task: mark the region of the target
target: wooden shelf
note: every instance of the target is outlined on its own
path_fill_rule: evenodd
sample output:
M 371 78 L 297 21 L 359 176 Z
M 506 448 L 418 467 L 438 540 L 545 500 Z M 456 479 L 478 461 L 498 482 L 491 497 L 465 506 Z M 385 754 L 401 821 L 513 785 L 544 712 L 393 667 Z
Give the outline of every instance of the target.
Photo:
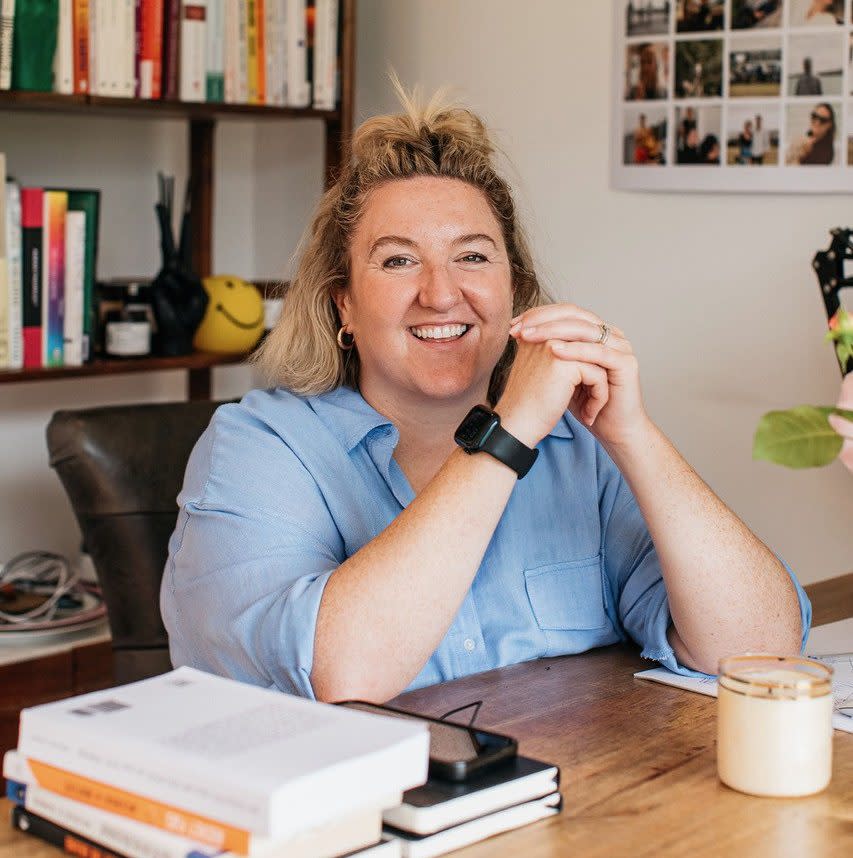
M 50 92 L 10 91 L 0 91 L 0 109 L 71 114 L 136 116 L 149 119 L 153 117 L 196 119 L 234 118 L 261 119 L 292 119 L 296 118 L 317 119 L 328 122 L 338 122 L 342 116 L 339 110 L 329 111 L 261 105 L 210 103 L 197 103 L 176 101 L 81 95 L 66 95 Z
M 197 352 L 189 355 L 176 357 L 100 358 L 81 366 L 73 367 L 24 369 L 20 370 L 0 370 L 0 384 L 32 382 L 82 377 L 127 374 L 168 370 L 207 370 L 216 366 L 237 364 L 246 360 L 249 355 L 221 355 L 201 352 Z

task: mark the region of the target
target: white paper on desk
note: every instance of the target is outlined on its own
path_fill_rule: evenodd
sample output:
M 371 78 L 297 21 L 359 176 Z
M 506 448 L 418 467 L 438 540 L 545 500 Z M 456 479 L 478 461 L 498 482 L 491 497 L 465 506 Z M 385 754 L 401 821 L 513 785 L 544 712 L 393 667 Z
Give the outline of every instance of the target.
M 853 628 L 853 618 L 814 628 L 809 637 L 807 655 L 831 665 L 834 669 L 833 680 L 833 693 L 836 708 L 843 703 L 853 706 L 853 646 L 848 646 L 851 642 L 847 629 Z M 715 678 L 697 678 L 679 675 L 661 667 L 638 672 L 633 676 L 711 696 L 717 696 L 717 682 Z M 833 727 L 853 734 L 853 718 L 836 711 L 833 715 Z M 836 654 L 827 654 L 827 645 L 841 642 L 841 647 L 835 650 Z

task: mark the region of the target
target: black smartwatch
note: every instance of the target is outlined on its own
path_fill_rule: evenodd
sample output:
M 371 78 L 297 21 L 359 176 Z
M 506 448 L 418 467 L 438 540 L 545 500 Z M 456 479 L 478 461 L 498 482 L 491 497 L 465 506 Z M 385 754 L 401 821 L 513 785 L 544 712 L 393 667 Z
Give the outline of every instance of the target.
M 504 429 L 500 424 L 500 416 L 485 406 L 478 405 L 471 409 L 457 429 L 454 438 L 457 444 L 469 454 L 486 452 L 515 471 L 520 479 L 526 475 L 536 460 L 539 451 L 528 447 Z

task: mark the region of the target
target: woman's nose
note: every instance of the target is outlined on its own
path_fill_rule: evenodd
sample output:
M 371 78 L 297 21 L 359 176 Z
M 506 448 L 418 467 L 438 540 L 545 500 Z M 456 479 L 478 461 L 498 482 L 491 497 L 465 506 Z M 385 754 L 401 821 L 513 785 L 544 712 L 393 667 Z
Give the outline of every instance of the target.
M 426 267 L 423 274 L 418 297 L 418 301 L 421 306 L 445 312 L 455 306 L 461 299 L 461 290 L 455 281 L 452 273 L 443 265 Z

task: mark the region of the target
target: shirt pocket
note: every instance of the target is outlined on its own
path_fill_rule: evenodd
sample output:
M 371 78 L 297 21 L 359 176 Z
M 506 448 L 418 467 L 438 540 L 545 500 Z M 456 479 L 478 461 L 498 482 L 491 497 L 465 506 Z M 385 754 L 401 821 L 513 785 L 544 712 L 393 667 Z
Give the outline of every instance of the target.
M 541 630 L 591 630 L 604 628 L 608 623 L 605 607 L 600 553 L 590 557 L 524 570 L 525 585 L 534 616 Z

